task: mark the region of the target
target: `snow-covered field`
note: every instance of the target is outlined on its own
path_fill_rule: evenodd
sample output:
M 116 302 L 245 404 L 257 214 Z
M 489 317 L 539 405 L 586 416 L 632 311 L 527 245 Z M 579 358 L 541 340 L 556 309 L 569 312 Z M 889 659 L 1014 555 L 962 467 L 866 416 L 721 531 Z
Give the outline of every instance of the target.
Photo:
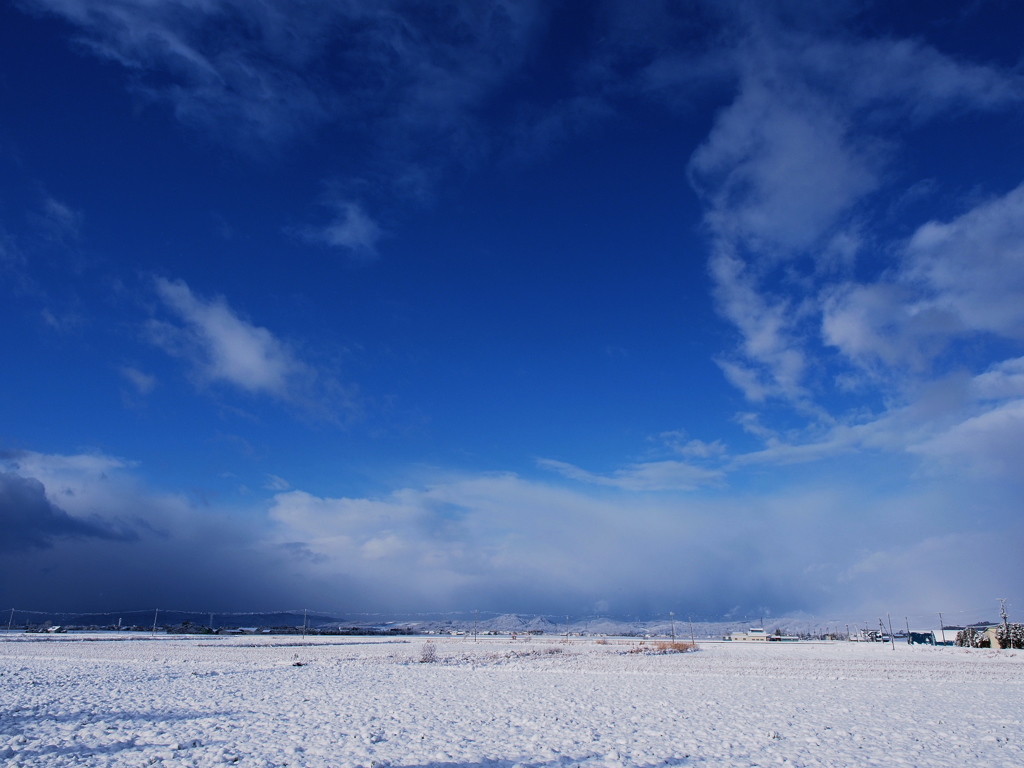
M 217 766 L 524 766 L 803 765 L 1024 766 L 1024 652 L 857 644 L 703 644 L 696 653 L 660 655 L 626 653 L 637 643 L 486 640 L 436 640 L 437 662 L 421 663 L 425 639 L 248 638 L 66 637 L 15 636 L 0 644 L 0 760 L 7 766 Z

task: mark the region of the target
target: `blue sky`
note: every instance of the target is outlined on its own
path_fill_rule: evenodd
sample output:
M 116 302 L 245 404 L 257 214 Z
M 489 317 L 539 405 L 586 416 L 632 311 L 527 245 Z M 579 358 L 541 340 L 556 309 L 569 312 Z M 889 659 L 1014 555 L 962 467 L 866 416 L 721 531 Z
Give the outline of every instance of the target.
M 0 603 L 24 609 L 109 610 L 156 605 L 192 610 L 491 611 L 720 617 L 886 611 L 985 619 L 1000 596 L 1022 605 L 1019 582 L 998 577 L 1023 566 L 1024 392 L 1024 11 L 1017 2 L 924 3 L 684 2 L 242 2 L 238 0 L 17 0 L 0 8 L 0 452 Z

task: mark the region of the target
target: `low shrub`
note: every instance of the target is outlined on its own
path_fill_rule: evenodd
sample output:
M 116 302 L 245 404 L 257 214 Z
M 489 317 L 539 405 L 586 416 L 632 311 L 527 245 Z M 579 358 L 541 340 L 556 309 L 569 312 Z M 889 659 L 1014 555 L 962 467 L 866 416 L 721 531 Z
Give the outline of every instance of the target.
M 436 645 L 431 641 L 429 640 L 422 645 L 420 660 L 421 663 L 435 663 L 438 659 Z

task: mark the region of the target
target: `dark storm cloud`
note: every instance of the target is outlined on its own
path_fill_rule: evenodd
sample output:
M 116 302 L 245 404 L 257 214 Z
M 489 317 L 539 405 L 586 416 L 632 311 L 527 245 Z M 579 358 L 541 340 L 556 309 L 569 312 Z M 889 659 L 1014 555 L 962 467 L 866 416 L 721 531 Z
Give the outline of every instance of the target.
M 91 538 L 118 541 L 130 541 L 137 538 L 134 532 L 115 528 L 105 523 L 85 520 L 74 517 L 47 499 L 43 484 L 36 479 L 23 477 L 12 473 L 0 472 L 0 551 L 16 551 L 51 548 L 55 539 L 70 538 Z
M 166 494 L 145 487 L 127 461 L 99 454 L 59 455 L 0 451 L 0 593 L 7 604 L 33 610 L 110 610 L 158 605 L 162 608 L 190 606 L 199 610 L 275 609 L 287 605 L 315 604 L 309 593 L 334 594 L 333 606 L 348 581 L 333 577 L 329 586 L 311 577 L 297 548 L 282 548 L 268 539 L 255 508 L 240 516 L 235 509 L 195 504 L 184 495 Z M 46 488 L 60 506 L 46 497 Z

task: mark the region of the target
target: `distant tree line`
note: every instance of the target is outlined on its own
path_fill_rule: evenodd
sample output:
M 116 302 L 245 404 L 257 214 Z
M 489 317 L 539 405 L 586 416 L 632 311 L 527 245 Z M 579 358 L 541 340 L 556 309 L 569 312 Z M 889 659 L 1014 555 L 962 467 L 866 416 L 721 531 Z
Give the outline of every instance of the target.
M 957 632 L 955 645 L 960 647 L 979 648 L 1024 649 L 1024 624 L 1004 624 L 989 629 L 973 627 L 967 627 Z

